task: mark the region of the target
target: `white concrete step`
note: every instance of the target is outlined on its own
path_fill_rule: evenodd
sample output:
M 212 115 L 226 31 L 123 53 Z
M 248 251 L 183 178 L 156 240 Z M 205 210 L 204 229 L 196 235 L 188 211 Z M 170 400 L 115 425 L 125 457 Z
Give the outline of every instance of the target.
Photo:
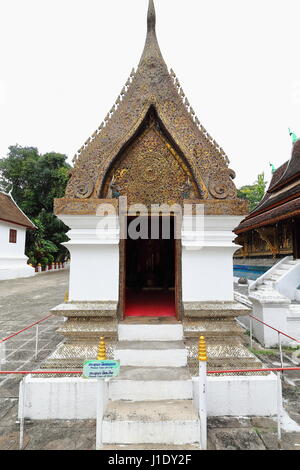
M 275 272 L 275 274 L 277 274 L 281 276 L 285 274 L 286 274 L 289 269 L 288 267 L 285 269 L 284 270 L 282 266 L 281 268 L 278 268 Z
M 300 304 L 290 304 L 289 308 L 291 317 L 295 317 L 296 318 L 300 317 Z
M 102 429 L 103 435 L 103 444 L 167 444 L 181 445 L 199 443 L 200 433 L 198 415 L 193 405 L 193 400 L 167 400 L 165 401 L 144 402 L 111 401 L 109 402 L 104 416 Z
M 161 341 L 118 341 L 114 354 L 114 358 L 120 360 L 122 366 L 155 367 L 185 367 L 187 364 L 187 351 L 182 341 L 169 341 L 165 342 Z
M 262 291 L 271 291 L 275 290 L 273 288 L 274 284 L 273 281 L 264 281 L 264 283 L 259 286 L 257 290 Z
M 269 276 L 266 278 L 265 279 L 265 280 L 269 280 L 276 281 L 280 279 L 281 278 L 281 274 L 273 273 L 273 274 Z
M 183 327 L 181 323 L 167 324 L 131 324 L 119 323 L 118 328 L 119 341 L 179 341 L 183 339 Z
M 287 264 L 282 264 L 278 269 L 286 271 L 290 269 L 291 267 L 291 265 Z
M 273 286 L 274 282 L 273 281 L 268 279 L 264 279 L 263 284 L 264 285 L 266 285 Z
M 121 367 L 120 374 L 116 379 L 111 379 L 109 387 L 109 398 L 112 400 L 153 401 L 177 399 L 175 400 L 193 399 L 193 388 L 191 376 L 187 368 L 183 367 L 168 368 L 160 367 L 149 368 L 139 367 Z

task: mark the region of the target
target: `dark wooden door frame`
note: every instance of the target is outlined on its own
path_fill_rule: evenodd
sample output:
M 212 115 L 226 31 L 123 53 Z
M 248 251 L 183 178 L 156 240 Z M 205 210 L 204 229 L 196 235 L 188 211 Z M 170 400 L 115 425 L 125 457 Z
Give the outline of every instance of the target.
M 180 240 L 175 240 L 175 305 L 176 317 L 179 322 L 182 318 L 182 280 L 181 259 L 182 249 L 181 240 L 179 239 Z

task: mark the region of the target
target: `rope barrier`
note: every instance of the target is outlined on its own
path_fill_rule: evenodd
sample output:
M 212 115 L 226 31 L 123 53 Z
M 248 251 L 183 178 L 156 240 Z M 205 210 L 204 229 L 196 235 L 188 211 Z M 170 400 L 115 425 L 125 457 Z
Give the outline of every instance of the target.
M 1 340 L 0 339 L 0 343 L 2 343 L 16 336 L 25 331 L 42 322 L 53 316 L 53 314 L 50 314 L 42 319 L 30 325 L 15 333 Z
M 299 343 L 300 343 L 300 340 L 298 340 L 275 328 L 266 323 L 254 316 L 250 314 L 249 313 L 249 317 L 250 317 L 261 323 L 277 332 Z
M 288 368 L 272 368 L 250 369 L 230 370 L 223 370 L 211 371 L 207 371 L 207 374 L 213 374 L 224 373 L 222 374 L 229 373 L 236 373 L 255 372 L 263 372 L 272 371 L 276 372 L 281 371 L 300 371 L 300 367 L 292 367 Z
M 227 370 L 223 370 L 207 371 L 207 374 L 221 374 L 219 373 L 225 374 L 229 373 L 264 372 L 269 372 L 275 371 L 273 372 L 284 371 L 300 371 L 300 367 L 290 367 L 288 368 L 274 368 L 252 369 L 245 369 Z M 78 371 L 0 371 L 0 375 L 4 374 L 11 375 L 13 374 L 18 375 L 23 375 L 30 374 L 34 375 L 36 374 L 43 375 L 58 374 L 56 375 L 71 374 L 82 374 L 82 370 Z
M 5 374 L 10 375 L 14 374 L 19 375 L 33 374 L 32 375 L 36 374 L 43 375 L 55 374 L 59 375 L 66 374 L 82 374 L 82 370 L 78 371 L 0 371 L 0 375 Z

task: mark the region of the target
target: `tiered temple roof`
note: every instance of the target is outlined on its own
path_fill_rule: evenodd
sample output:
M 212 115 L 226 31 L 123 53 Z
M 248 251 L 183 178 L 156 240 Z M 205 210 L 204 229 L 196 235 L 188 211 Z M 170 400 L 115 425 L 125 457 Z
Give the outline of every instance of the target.
M 291 158 L 277 169 L 274 173 L 268 189 L 264 197 L 257 207 L 247 216 L 234 231 L 238 234 L 267 225 L 271 225 L 280 221 L 300 215 L 300 139 L 294 143 Z
M 178 79 L 172 69 L 169 71 L 161 53 L 156 35 L 156 18 L 153 0 L 149 0 L 146 43 L 137 70 L 133 69 L 126 83 L 112 108 L 98 128 L 77 153 L 73 159 L 74 165 L 64 198 L 55 200 L 55 213 L 90 213 L 94 211 L 97 199 L 110 199 L 108 189 L 115 177 L 114 166 L 128 147 L 140 134 L 151 112 L 156 114 L 157 126 L 166 138 L 165 146 L 169 148 L 170 152 L 179 156 L 181 166 L 186 169 L 186 184 L 192 183 L 195 187 L 194 198 L 219 202 L 217 213 L 228 213 L 243 214 L 247 213 L 247 206 L 244 201 L 237 199 L 236 188 L 232 180 L 236 174 L 228 167 L 229 161 L 224 151 L 202 126 L 184 92 Z M 153 159 L 153 172 L 160 172 L 157 159 Z M 166 202 L 159 199 L 152 202 Z M 120 189 L 120 195 L 126 195 Z M 144 171 L 151 171 L 147 167 Z

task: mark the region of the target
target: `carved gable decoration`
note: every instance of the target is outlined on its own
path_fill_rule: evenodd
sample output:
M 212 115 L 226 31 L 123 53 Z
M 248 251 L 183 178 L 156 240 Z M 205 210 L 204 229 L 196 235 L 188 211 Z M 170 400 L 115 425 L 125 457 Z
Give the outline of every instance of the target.
M 128 204 L 143 204 L 149 207 L 153 204 L 160 204 L 164 203 L 169 204 L 177 203 L 185 199 L 201 198 L 192 174 L 181 157 L 177 153 L 174 148 L 158 128 L 157 122 L 153 121 L 130 146 L 120 155 L 115 164 L 109 173 L 101 196 L 104 198 L 116 198 L 120 196 L 127 196 Z
M 76 154 L 73 160 L 74 164 L 63 201 L 55 201 L 55 208 L 67 207 L 68 212 L 79 205 L 73 201 L 80 200 L 80 213 L 86 212 L 90 206 L 88 201 L 100 198 L 116 198 L 127 193 L 129 201 L 144 202 L 155 204 L 170 201 L 180 201 L 185 198 L 206 200 L 210 203 L 222 201 L 223 206 L 228 206 L 227 212 L 246 214 L 245 202 L 237 199 L 236 188 L 233 182 L 233 172 L 228 167 L 229 161 L 223 150 L 207 132 L 198 119 L 181 86 L 174 72 L 168 69 L 160 51 L 155 30 L 155 13 L 153 1 L 149 0 L 148 27 L 145 47 L 137 71 L 133 70 L 113 106 L 102 123 Z M 154 128 L 143 134 L 139 133 L 153 108 L 168 138 L 164 139 Z

